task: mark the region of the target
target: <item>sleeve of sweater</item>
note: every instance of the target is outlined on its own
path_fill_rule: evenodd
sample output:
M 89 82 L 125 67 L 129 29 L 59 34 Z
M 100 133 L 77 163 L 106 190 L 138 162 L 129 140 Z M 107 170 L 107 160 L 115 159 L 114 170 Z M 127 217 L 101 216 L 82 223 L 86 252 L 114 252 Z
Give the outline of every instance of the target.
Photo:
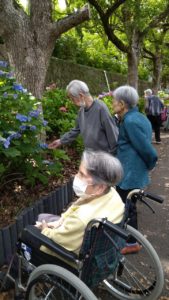
M 101 115 L 101 123 L 103 127 L 110 147 L 110 152 L 111 154 L 115 154 L 116 152 L 118 136 L 119 131 L 114 118 L 111 116 L 107 108 L 107 107 L 102 106 L 101 109 L 100 113 Z
M 129 139 L 133 147 L 144 161 L 148 169 L 149 170 L 153 169 L 155 166 L 158 158 L 157 153 L 155 149 L 152 145 L 150 140 L 147 137 L 141 126 L 136 122 L 133 123 L 133 119 L 132 122 L 128 121 L 126 125 L 125 123 L 125 129 L 127 133 Z
M 73 142 L 80 133 L 79 122 L 79 114 L 76 120 L 76 126 L 70 130 L 70 131 L 66 133 L 62 136 L 61 136 L 60 140 L 62 145 L 67 144 Z
M 61 226 L 55 229 L 47 228 L 46 228 L 42 231 L 42 235 L 43 234 L 58 244 L 62 246 L 70 251 L 75 251 L 80 248 L 82 241 L 84 233 L 85 227 L 86 225 L 77 217 L 76 212 L 72 214 L 66 218 Z

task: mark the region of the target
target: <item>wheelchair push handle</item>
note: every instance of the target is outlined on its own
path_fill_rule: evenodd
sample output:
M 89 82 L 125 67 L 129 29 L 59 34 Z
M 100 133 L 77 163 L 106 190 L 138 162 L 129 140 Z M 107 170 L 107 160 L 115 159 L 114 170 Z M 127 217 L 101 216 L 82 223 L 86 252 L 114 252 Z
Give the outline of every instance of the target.
M 145 197 L 155 201 L 156 202 L 160 203 L 161 205 L 164 201 L 164 200 L 161 196 L 155 195 L 151 193 L 143 192 L 143 196 L 145 196 Z
M 136 195 L 137 196 L 138 194 L 138 199 L 140 198 L 141 201 L 143 197 L 144 197 L 148 198 L 156 202 L 161 204 L 161 202 L 162 204 L 164 200 L 161 196 L 157 195 L 147 192 L 146 192 L 143 190 L 137 189 L 135 189 L 130 192 L 129 193 L 127 197 L 127 199 L 131 200 L 134 195 Z

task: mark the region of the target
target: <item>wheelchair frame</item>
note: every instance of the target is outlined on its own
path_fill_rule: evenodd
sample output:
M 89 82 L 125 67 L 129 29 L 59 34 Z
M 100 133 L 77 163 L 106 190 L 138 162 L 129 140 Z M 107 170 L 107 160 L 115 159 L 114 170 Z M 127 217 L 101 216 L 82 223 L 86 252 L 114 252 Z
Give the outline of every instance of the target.
M 151 245 L 141 233 L 127 225 L 126 224 L 127 217 L 125 214 L 125 219 L 122 225 L 123 229 L 105 219 L 95 219 L 89 222 L 85 231 L 84 237 L 89 233 L 96 224 L 100 225 L 94 228 L 102 228 L 103 232 L 106 234 L 112 245 L 120 255 L 119 256 L 117 264 L 115 267 L 114 271 L 101 280 L 99 284 L 105 288 L 112 295 L 119 299 L 124 299 L 128 300 L 132 299 L 139 300 L 145 299 L 150 300 L 158 299 L 163 287 L 164 281 L 164 276 L 160 261 L 157 254 Z M 33 226 L 27 226 L 23 231 L 18 246 L 17 252 L 11 261 L 3 283 L 4 284 L 8 277 L 15 284 L 16 296 L 20 293 L 25 293 L 28 291 L 32 281 L 32 273 L 34 278 L 38 269 L 25 259 L 21 249 L 21 242 L 31 246 L 34 239 L 35 243 L 35 248 L 38 248 L 42 245 L 44 245 L 57 254 L 62 259 L 67 261 L 67 267 L 72 263 L 76 266 L 76 270 L 78 274 L 79 278 L 76 277 L 80 286 L 81 279 L 83 282 L 83 269 L 86 259 L 90 258 L 90 252 L 91 248 L 86 250 L 87 252 L 80 251 L 79 257 L 78 255 L 65 249 L 40 233 L 38 229 Z M 140 252 L 144 251 L 144 254 L 148 262 L 150 261 L 152 264 L 150 268 L 154 273 L 150 273 L 150 278 L 144 278 L 142 274 L 139 274 L 143 271 L 140 269 L 140 262 L 137 253 L 135 257 L 136 259 L 134 263 L 134 256 L 130 257 L 121 255 L 119 245 L 114 239 L 115 236 L 124 240 L 128 239 L 129 235 L 131 235 L 141 244 L 142 248 Z M 11 267 L 16 254 L 18 258 L 18 280 L 16 281 L 10 274 Z M 143 199 L 143 193 L 147 198 L 149 195 L 140 190 L 136 190 L 129 194 L 129 203 L 133 196 Z M 22 282 L 22 276 L 21 272 L 22 266 L 27 266 L 28 276 L 31 275 L 25 285 Z M 131 278 L 132 283 L 120 281 L 119 278 L 122 277 L 126 270 L 129 272 L 128 268 L 132 268 L 128 281 Z M 162 203 L 160 197 L 151 196 L 152 199 Z M 148 281 L 147 285 L 144 287 L 142 283 L 143 279 Z M 90 298 L 85 298 L 93 300 L 97 298 L 92 293 Z M 84 280 L 84 284 L 86 292 L 89 290 Z M 79 298 L 69 298 L 72 299 L 86 299 L 79 295 Z M 48 271 L 44 266 L 44 274 L 48 274 Z M 112 239 L 110 232 L 114 234 Z M 132 275 L 133 269 L 136 274 Z M 148 272 L 147 268 L 145 271 Z M 91 288 L 89 284 L 87 284 Z

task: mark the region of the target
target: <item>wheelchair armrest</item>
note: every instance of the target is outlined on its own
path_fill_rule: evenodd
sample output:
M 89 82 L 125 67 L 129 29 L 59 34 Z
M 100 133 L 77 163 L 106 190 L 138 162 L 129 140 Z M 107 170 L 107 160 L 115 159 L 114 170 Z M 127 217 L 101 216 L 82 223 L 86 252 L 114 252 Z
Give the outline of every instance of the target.
M 111 230 L 116 234 L 118 235 L 123 239 L 128 240 L 130 236 L 130 234 L 125 230 L 118 225 L 117 224 L 113 224 L 113 223 L 107 220 L 105 221 L 107 222 L 103 222 L 103 223 L 106 229 L 107 228 Z
M 39 249 L 42 245 L 45 246 L 51 250 L 58 255 L 67 260 L 75 263 L 78 258 L 78 256 L 73 252 L 69 251 L 63 247 L 58 244 L 57 244 L 47 237 L 41 233 L 39 229 L 36 227 L 32 225 L 27 225 L 22 232 L 20 237 L 19 240 L 24 243 L 31 247 L 36 249 L 37 248 Z

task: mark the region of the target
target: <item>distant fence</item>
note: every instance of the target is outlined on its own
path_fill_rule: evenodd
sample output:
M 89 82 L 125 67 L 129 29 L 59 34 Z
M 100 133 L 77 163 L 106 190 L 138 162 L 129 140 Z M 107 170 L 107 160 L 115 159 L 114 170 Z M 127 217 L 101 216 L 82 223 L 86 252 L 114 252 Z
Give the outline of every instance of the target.
M 95 96 L 103 92 L 108 92 L 108 89 L 106 80 L 104 70 L 79 64 L 66 60 L 59 59 L 52 56 L 50 63 L 47 74 L 46 80 L 46 84 L 53 82 L 55 82 L 59 88 L 65 88 L 70 81 L 76 79 L 81 80 L 87 83 L 90 89 L 91 93 Z M 106 73 L 111 90 L 121 85 L 127 84 L 127 76 L 122 74 L 113 72 L 107 71 Z M 144 95 L 144 90 L 151 87 L 151 83 L 143 80 L 139 80 L 138 84 L 138 88 L 140 96 Z
M 60 215 L 64 208 L 71 202 L 73 198 L 72 181 L 71 181 L 66 184 L 52 192 L 48 195 L 37 201 L 33 205 L 29 207 L 24 209 L 19 216 L 17 216 L 14 223 L 8 226 L 1 229 L 0 232 L 0 267 L 8 263 L 12 255 L 16 249 L 16 245 L 19 235 L 24 227 L 30 224 L 35 224 L 38 214 L 42 213 L 50 213 Z

